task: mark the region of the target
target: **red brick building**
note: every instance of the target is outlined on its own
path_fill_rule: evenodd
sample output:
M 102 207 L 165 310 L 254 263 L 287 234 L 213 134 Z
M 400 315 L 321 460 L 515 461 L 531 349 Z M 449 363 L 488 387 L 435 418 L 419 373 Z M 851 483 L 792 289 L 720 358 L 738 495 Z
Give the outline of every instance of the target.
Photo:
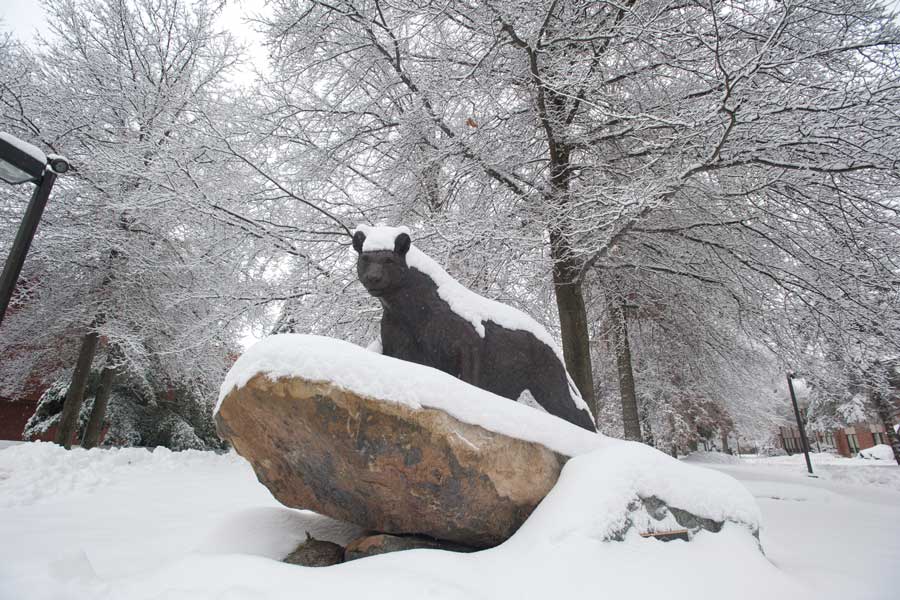
M 46 388 L 39 387 L 22 397 L 12 400 L 0 396 L 0 440 L 22 440 L 22 434 L 28 420 L 34 413 L 40 398 Z M 53 439 L 55 428 L 41 435 L 39 439 L 49 441 Z
M 808 432 L 810 448 L 812 452 L 835 450 L 841 455 L 847 457 L 855 457 L 859 451 L 881 444 L 889 444 L 884 425 L 873 423 L 858 423 L 851 426 L 838 429 L 826 433 L 816 432 Z M 802 452 L 802 445 L 799 432 L 796 427 L 779 427 L 778 440 L 782 448 L 790 454 Z

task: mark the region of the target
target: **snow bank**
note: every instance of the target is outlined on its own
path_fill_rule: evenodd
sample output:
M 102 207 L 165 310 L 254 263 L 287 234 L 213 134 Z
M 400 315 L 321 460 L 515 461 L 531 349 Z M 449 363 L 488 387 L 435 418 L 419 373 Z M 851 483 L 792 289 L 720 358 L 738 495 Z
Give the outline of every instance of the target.
M 894 461 L 893 451 L 890 445 L 883 444 L 879 444 L 870 448 L 859 451 L 859 457 L 866 459 L 882 460 L 889 461 Z
M 489 321 L 511 330 L 521 330 L 529 332 L 553 350 L 561 364 L 565 364 L 562 352 L 552 337 L 542 325 L 525 313 L 508 305 L 483 297 L 465 287 L 448 274 L 439 264 L 417 248 L 412 244 L 406 256 L 407 265 L 425 274 L 435 282 L 439 296 L 446 301 L 453 312 L 471 323 L 481 337 L 485 336 L 484 322 Z M 360 225 L 353 231 L 360 231 L 366 235 L 362 251 L 393 250 L 395 237 L 401 233 L 409 234 L 409 229 L 405 227 L 371 226 Z M 579 410 L 590 411 L 570 377 L 569 381 L 571 394 Z
M 599 448 L 611 441 L 607 437 L 585 430 L 557 417 L 472 386 L 442 371 L 379 354 L 347 342 L 325 337 L 295 334 L 280 334 L 263 339 L 245 352 L 232 367 L 221 386 L 216 412 L 230 390 L 243 385 L 260 372 L 273 380 L 282 377 L 297 376 L 316 381 L 327 381 L 347 390 L 384 401 L 400 403 L 413 408 L 427 407 L 442 410 L 464 422 L 481 426 L 491 431 L 544 445 L 565 455 L 572 456 Z
M 671 466 L 671 460 L 637 444 L 620 443 L 576 458 L 568 462 L 559 484 L 515 536 L 497 548 L 470 555 L 424 550 L 383 555 L 328 568 L 303 568 L 279 562 L 309 530 L 316 537 L 352 535 L 335 524 L 320 524 L 308 513 L 280 508 L 239 457 L 208 452 L 149 452 L 143 449 L 68 451 L 50 444 L 28 444 L 0 451 L 0 505 L 21 492 L 24 481 L 43 486 L 68 468 L 75 483 L 36 503 L 21 504 L 0 512 L 0 582 L 0 598 L 39 600 L 223 600 L 293 600 L 299 596 L 380 600 L 439 598 L 443 600 L 573 598 L 585 595 L 681 600 L 838 597 L 811 593 L 806 579 L 817 581 L 827 591 L 849 558 L 876 544 L 880 552 L 856 563 L 842 591 L 871 590 L 875 599 L 881 591 L 896 589 L 898 579 L 892 562 L 900 543 L 885 524 L 897 515 L 896 503 L 876 514 L 855 503 L 827 528 L 829 503 L 807 519 L 809 502 L 779 503 L 794 511 L 775 532 L 784 537 L 774 564 L 765 558 L 746 529 L 728 524 L 717 534 L 700 533 L 689 543 L 643 539 L 634 532 L 620 544 L 601 541 L 616 526 L 607 508 L 636 492 L 659 491 L 660 478 L 673 488 L 683 483 L 708 487 L 710 500 L 731 494 L 719 479 L 701 474 L 706 469 Z M 808 548 L 794 533 L 821 532 L 819 556 L 832 568 L 804 564 Z M 739 511 L 745 493 L 735 488 L 731 508 Z M 102 487 L 91 487 L 89 473 L 105 473 Z M 790 572 L 774 566 L 793 559 Z M 866 535 L 845 537 L 858 529 Z
M 826 452 L 809 454 L 814 471 L 819 480 L 846 486 L 850 489 L 858 491 L 869 499 L 876 493 L 886 490 L 900 493 L 900 470 L 894 461 L 872 460 L 857 457 L 849 458 Z M 767 457 L 743 456 L 740 464 L 749 467 L 765 467 L 773 473 L 791 474 L 801 478 L 806 476 L 806 466 L 803 454 L 796 454 L 789 456 Z
M 696 451 L 681 459 L 687 462 L 706 464 L 740 464 L 741 460 L 739 457 L 719 452 L 709 451 Z
M 151 451 L 145 448 L 99 449 L 84 450 L 79 447 L 69 451 L 51 442 L 35 442 L 8 447 L 0 453 L 0 480 L 7 493 L 0 497 L 0 507 L 21 506 L 51 502 L 60 495 L 91 495 L 107 487 L 122 477 L 123 473 L 141 470 L 166 469 L 171 465 L 172 450 L 162 447 Z M 209 460 L 209 453 L 191 450 L 179 453 L 179 464 L 185 466 L 198 465 Z M 233 454 L 229 460 L 237 462 L 240 458 Z
M 689 511 L 695 515 L 721 522 L 730 522 L 744 525 L 755 532 L 760 526 L 760 512 L 755 500 L 743 485 L 733 478 L 714 471 L 686 464 L 643 444 L 635 442 L 618 442 L 574 458 L 567 462 L 556 485 L 512 539 L 532 543 L 539 539 L 558 539 L 573 535 L 602 540 L 612 539 L 643 515 L 625 509 L 640 499 L 654 497 L 664 501 L 669 506 Z M 647 532 L 652 522 L 634 522 L 640 531 Z M 682 529 L 673 520 L 669 525 L 673 529 Z

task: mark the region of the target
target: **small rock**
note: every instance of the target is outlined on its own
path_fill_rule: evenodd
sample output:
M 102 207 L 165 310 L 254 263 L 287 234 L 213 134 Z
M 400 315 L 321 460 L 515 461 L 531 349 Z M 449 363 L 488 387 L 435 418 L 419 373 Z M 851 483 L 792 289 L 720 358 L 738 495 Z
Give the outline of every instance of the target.
M 475 548 L 441 540 L 420 536 L 397 536 L 386 534 L 377 534 L 356 539 L 347 545 L 344 555 L 344 560 L 349 561 L 370 556 L 405 550 L 418 549 L 436 549 L 457 552 L 475 552 Z
M 706 531 L 717 534 L 722 529 L 724 522 L 698 516 L 686 510 L 667 504 L 657 496 L 639 497 L 640 498 L 629 506 L 626 520 L 622 528 L 609 537 L 610 540 L 622 541 L 630 530 L 636 527 L 643 537 L 652 537 L 664 541 L 679 539 L 689 542 L 699 531 Z M 748 525 L 751 533 L 758 541 L 759 537 L 758 528 Z
M 314 538 L 307 531 L 307 539 L 302 543 L 290 554 L 283 561 L 285 563 L 309 567 L 323 567 L 338 564 L 344 562 L 344 548 L 335 543 L 322 540 L 318 540 Z

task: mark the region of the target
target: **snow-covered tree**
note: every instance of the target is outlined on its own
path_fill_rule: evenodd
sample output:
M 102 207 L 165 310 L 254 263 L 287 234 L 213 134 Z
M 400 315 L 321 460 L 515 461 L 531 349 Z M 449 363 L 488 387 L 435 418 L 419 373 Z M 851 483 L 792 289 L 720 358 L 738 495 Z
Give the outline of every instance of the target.
M 602 291 L 612 270 L 631 267 L 637 276 L 653 275 L 723 288 L 735 302 L 727 308 L 766 327 L 766 343 L 776 346 L 781 324 L 843 313 L 859 322 L 874 322 L 878 312 L 868 295 L 896 278 L 889 249 L 895 248 L 896 130 L 896 27 L 877 3 L 844 1 L 695 3 L 542 1 L 447 3 L 442 2 L 273 2 L 274 15 L 265 22 L 275 72 L 262 101 L 266 135 L 279 140 L 279 157 L 267 173 L 278 185 L 333 211 L 336 221 L 401 219 L 484 257 L 503 271 L 523 256 L 529 277 L 546 277 L 555 299 L 567 363 L 586 398 L 592 396 L 589 323 L 620 298 L 595 295 L 594 310 L 585 299 L 584 283 L 596 278 Z M 462 239 L 492 240 L 491 231 L 504 231 L 508 248 L 486 243 L 482 254 Z M 491 285 L 484 287 L 499 297 L 516 288 Z M 796 313 L 786 319 L 766 319 L 775 311 Z M 883 331 L 884 340 L 896 339 L 893 331 Z
M 59 182 L 24 270 L 25 282 L 13 317 L 4 326 L 3 345 L 16 360 L 4 364 L 2 379 L 7 388 L 26 380 L 25 374 L 38 371 L 52 382 L 57 373 L 97 350 L 114 357 L 124 377 L 144 381 L 144 387 L 177 389 L 197 383 L 208 392 L 218 383 L 236 347 L 236 336 L 248 303 L 242 300 L 241 278 L 253 251 L 252 241 L 227 220 L 219 195 L 239 203 L 234 177 L 241 172 L 210 154 L 201 118 L 220 106 L 225 74 L 237 57 L 232 38 L 214 27 L 220 5 L 202 0 L 188 4 L 171 0 L 55 0 L 46 4 L 55 33 L 33 57 L 40 70 L 32 75 L 41 98 L 22 102 L 18 113 L 4 116 L 28 138 L 69 157 L 74 172 Z M 60 428 L 60 441 L 69 442 L 81 401 L 73 393 L 71 409 Z
M 831 355 L 850 357 L 862 343 L 870 359 L 896 355 L 900 341 L 898 171 L 900 94 L 897 26 L 878 2 L 843 0 L 739 1 L 719 2 L 543 0 L 437 2 L 433 0 L 273 0 L 270 14 L 260 18 L 273 68 L 249 89 L 223 88 L 223 75 L 236 57 L 231 41 L 213 26 L 219 5 L 201 0 L 53 0 L 59 33 L 32 71 L 13 60 L 1 67 L 3 124 L 71 157 L 77 169 L 50 210 L 20 292 L 19 307 L 4 348 L 34 348 L 3 367 L 3 382 L 23 381 L 42 355 L 70 367 L 93 332 L 110 366 L 151 379 L 161 370 L 174 385 L 201 372 L 209 383 L 220 373 L 238 327 L 328 334 L 366 344 L 374 335 L 378 309 L 356 281 L 348 235 L 356 223 L 401 222 L 413 227 L 415 243 L 476 291 L 524 309 L 560 336 L 568 369 L 593 409 L 627 437 L 683 446 L 697 436 L 775 422 L 770 394 L 756 394 L 770 371 L 796 370 L 813 382 L 827 374 Z M 0 196 L 3 220 L 17 207 Z

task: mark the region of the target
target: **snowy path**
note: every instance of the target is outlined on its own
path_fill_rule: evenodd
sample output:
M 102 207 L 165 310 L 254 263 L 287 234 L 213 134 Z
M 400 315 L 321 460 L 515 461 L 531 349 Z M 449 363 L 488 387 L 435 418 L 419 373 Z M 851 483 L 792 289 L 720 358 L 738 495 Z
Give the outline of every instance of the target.
M 781 570 L 798 578 L 820 598 L 846 598 L 879 600 L 897 597 L 900 586 L 900 468 L 896 464 L 814 455 L 812 459 L 818 478 L 808 478 L 803 455 L 765 459 L 752 459 L 736 464 L 706 464 L 741 480 L 756 498 L 763 513 L 762 543 L 768 558 Z
M 354 534 L 326 519 L 280 507 L 256 481 L 247 464 L 235 455 L 138 450 L 66 452 L 50 444 L 22 444 L 0 450 L 0 600 L 89 598 L 116 600 L 147 599 L 215 599 L 240 600 L 308 597 L 349 598 L 562 598 L 582 596 L 644 598 L 845 598 L 882 600 L 895 597 L 900 580 L 900 467 L 849 461 L 823 466 L 823 479 L 806 479 L 801 462 L 779 459 L 705 465 L 735 476 L 749 488 L 762 508 L 764 558 L 747 541 L 749 536 L 726 528 L 720 535 L 702 534 L 692 543 L 631 539 L 623 543 L 601 542 L 576 532 L 539 538 L 533 526 L 527 536 L 516 536 L 501 547 L 469 556 L 425 550 L 378 557 L 327 569 L 306 569 L 278 563 L 309 530 L 318 538 L 341 540 Z M 872 481 L 868 489 L 850 486 L 847 481 Z

